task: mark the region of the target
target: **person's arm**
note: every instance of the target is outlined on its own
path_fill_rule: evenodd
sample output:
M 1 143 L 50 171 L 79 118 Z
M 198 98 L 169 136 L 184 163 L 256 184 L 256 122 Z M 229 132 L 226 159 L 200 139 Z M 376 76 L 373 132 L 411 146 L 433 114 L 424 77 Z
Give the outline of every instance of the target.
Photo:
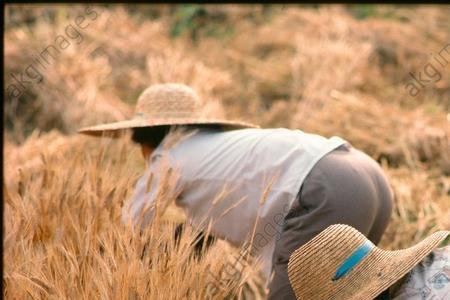
M 152 161 L 144 173 L 138 180 L 136 184 L 132 195 L 124 205 L 122 209 L 122 222 L 126 225 L 132 225 L 134 226 L 140 222 L 143 227 L 147 226 L 152 220 L 154 216 L 154 206 L 156 201 L 159 183 L 160 167 L 158 162 L 160 157 L 152 157 Z

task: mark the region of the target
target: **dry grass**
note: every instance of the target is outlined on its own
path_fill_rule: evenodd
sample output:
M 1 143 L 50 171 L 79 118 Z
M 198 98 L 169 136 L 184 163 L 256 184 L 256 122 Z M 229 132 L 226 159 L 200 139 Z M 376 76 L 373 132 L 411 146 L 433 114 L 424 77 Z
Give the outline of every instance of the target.
M 448 65 L 441 70 L 442 80 L 428 86 L 416 97 L 408 96 L 404 87 L 409 79 L 408 72 L 419 72 L 428 61 L 430 53 L 436 53 L 450 41 L 449 8 L 421 6 L 417 8 L 381 6 L 372 17 L 360 20 L 353 17 L 342 5 L 310 8 L 294 6 L 209 6 L 176 38 L 170 36 L 175 23 L 186 15 L 187 8 L 159 5 L 151 7 L 134 6 L 135 11 L 118 6 L 94 7 L 99 17 L 82 31 L 83 42 L 71 44 L 43 73 L 44 81 L 28 85 L 26 93 L 17 99 L 6 96 L 5 109 L 4 251 L 4 296 L 8 299 L 98 299 L 204 299 L 212 294 L 207 286 L 213 275 L 227 288 L 214 299 L 261 299 L 266 291 L 252 261 L 244 263 L 241 278 L 230 277 L 226 270 L 240 251 L 220 241 L 198 261 L 188 255 L 195 232 L 191 228 L 185 233 L 178 247 L 173 243 L 173 226 L 185 218 L 172 204 L 155 225 L 141 233 L 132 231 L 120 223 L 121 210 L 144 166 L 138 149 L 126 140 L 113 141 L 79 137 L 73 133 L 80 126 L 123 119 L 130 115 L 137 95 L 149 84 L 170 81 L 185 82 L 200 91 L 207 113 L 244 119 L 269 127 L 298 128 L 327 136 L 340 135 L 379 161 L 390 178 L 396 197 L 395 210 L 389 227 L 382 241 L 382 246 L 392 249 L 410 246 L 434 230 L 450 228 L 450 76 Z M 7 10 L 5 41 L 5 85 L 15 82 L 8 74 L 23 72 L 36 55 L 53 41 L 86 7 L 9 6 Z
M 174 224 L 184 219 L 174 208 L 170 208 L 162 218 L 142 232 L 130 232 L 130 228 L 121 225 L 120 219 L 121 207 L 129 194 L 137 173 L 133 166 L 139 153 L 136 148 L 130 149 L 128 144 L 121 141 L 98 143 L 82 138 L 69 148 L 59 150 L 57 155 L 42 154 L 40 163 L 20 170 L 16 187 L 5 190 L 5 235 L 4 239 L 5 259 L 7 263 L 4 270 L 5 296 L 12 299 L 39 298 L 66 299 L 83 298 L 123 299 L 130 297 L 134 299 L 187 299 L 205 299 L 208 291 L 204 288 L 213 280 L 213 276 L 227 280 L 226 273 L 221 275 L 220 271 L 228 261 L 232 262 L 237 252 L 224 243 L 219 243 L 198 263 L 189 255 L 192 239 L 196 236 L 192 227 L 184 233 L 177 248 L 173 240 Z M 215 295 L 214 299 L 222 299 L 227 296 L 247 293 L 258 294 L 259 278 L 255 276 L 244 282 L 231 282 L 227 290 Z M 167 199 L 167 193 L 162 193 L 159 199 Z M 249 269 L 244 275 L 252 275 Z

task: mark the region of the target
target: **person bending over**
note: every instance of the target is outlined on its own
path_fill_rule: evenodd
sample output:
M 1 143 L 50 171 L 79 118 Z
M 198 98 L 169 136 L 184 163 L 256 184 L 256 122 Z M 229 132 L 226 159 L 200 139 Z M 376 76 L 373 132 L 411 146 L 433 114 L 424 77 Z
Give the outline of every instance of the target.
M 144 157 L 147 162 L 147 169 L 137 183 L 132 196 L 123 208 L 123 223 L 136 222 L 140 216 L 145 220 L 141 224 L 149 224 L 154 215 L 154 209 L 143 210 L 155 201 L 163 164 L 177 171 L 175 204 L 184 209 L 190 222 L 201 229 L 208 227 L 214 237 L 224 239 L 236 246 L 251 245 L 251 254 L 261 260 L 269 291 L 268 299 L 296 299 L 288 279 L 287 264 L 293 251 L 307 242 L 330 225 L 338 223 L 350 225 L 362 233 L 374 244 L 378 243 L 389 222 L 392 207 L 393 195 L 386 177 L 378 163 L 342 138 L 335 136 L 328 138 L 315 134 L 283 128 L 261 128 L 253 124 L 204 116 L 202 112 L 199 97 L 193 89 L 183 84 L 167 83 L 153 85 L 146 89 L 138 99 L 134 117 L 130 120 L 83 128 L 79 132 L 95 136 L 126 130 L 132 130 L 132 140 L 140 145 Z M 169 142 L 176 128 L 189 132 L 176 142 Z M 152 188 L 147 187 L 150 177 Z

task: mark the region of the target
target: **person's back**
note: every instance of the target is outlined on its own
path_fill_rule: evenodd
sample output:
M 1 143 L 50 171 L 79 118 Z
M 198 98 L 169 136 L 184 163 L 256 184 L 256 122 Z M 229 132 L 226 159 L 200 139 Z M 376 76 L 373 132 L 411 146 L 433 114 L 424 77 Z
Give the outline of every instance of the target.
M 300 130 L 279 129 L 244 129 L 225 131 L 210 129 L 201 129 L 195 134 L 176 145 L 169 152 L 176 163 L 180 164 L 183 176 L 187 181 L 192 179 L 217 180 L 233 183 L 240 183 L 251 180 L 255 189 L 266 188 L 270 176 L 280 175 L 279 179 L 275 185 L 282 191 L 296 195 L 303 179 L 320 157 L 346 141 L 338 137 L 326 138 L 318 135 L 306 133 Z M 162 154 L 157 148 L 154 154 Z

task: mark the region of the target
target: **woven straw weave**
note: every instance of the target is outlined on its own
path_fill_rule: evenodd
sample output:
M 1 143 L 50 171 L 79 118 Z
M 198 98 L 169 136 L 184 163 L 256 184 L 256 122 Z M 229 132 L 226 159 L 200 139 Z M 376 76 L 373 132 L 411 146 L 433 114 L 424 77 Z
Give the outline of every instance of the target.
M 440 231 L 433 234 L 414 246 L 407 249 L 395 251 L 386 251 L 375 246 L 359 263 L 344 276 L 334 281 L 333 278 L 340 265 L 360 246 L 368 240 L 365 236 L 352 227 L 339 224 L 330 226 L 310 241 L 298 249 L 291 255 L 288 265 L 288 276 L 297 299 L 373 299 L 404 276 L 442 241 L 447 237 L 450 232 L 446 231 Z
M 125 129 L 166 125 L 209 124 L 214 124 L 240 128 L 257 128 L 258 126 L 250 123 L 231 120 L 225 120 L 217 118 L 205 116 L 200 105 L 200 100 L 196 92 L 191 88 L 183 84 L 171 83 L 153 85 L 147 88 L 139 97 L 136 105 L 135 114 L 132 119 L 118 122 L 97 125 L 80 129 L 79 133 L 87 134 L 96 136 L 104 134 L 113 134 L 110 136 L 119 136 L 116 134 Z

